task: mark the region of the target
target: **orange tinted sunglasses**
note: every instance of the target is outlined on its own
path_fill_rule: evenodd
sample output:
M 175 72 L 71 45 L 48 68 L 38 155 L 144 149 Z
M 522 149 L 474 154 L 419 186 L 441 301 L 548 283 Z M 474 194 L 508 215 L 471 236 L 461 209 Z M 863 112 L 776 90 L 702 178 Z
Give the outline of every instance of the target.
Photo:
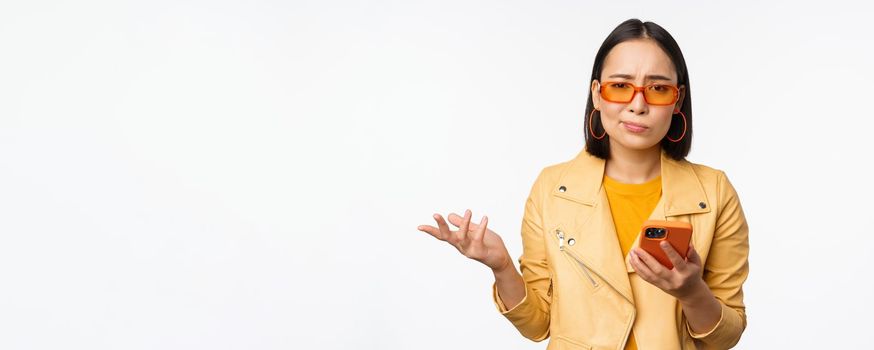
M 628 82 L 612 81 L 599 84 L 599 91 L 602 98 L 611 102 L 622 103 L 626 103 L 630 102 L 638 91 L 642 91 L 645 101 L 651 105 L 669 105 L 673 104 L 678 100 L 679 94 L 679 90 L 677 86 L 666 84 L 649 84 L 642 87 L 638 87 Z

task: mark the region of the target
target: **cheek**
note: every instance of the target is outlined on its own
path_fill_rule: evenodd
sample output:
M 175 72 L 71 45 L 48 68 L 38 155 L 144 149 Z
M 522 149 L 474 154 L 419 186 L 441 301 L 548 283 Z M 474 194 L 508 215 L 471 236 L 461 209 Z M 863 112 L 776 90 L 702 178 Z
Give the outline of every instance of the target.
M 605 106 L 601 110 L 601 115 L 602 123 L 608 128 L 613 127 L 617 125 L 619 121 L 619 117 L 618 117 L 621 113 L 623 109 L 621 106 Z
M 657 122 L 656 122 L 654 127 L 658 129 L 661 132 L 667 132 L 671 125 L 672 121 L 674 117 L 670 110 L 664 113 L 660 113 L 658 118 L 656 118 Z M 681 120 L 678 113 L 677 120 Z

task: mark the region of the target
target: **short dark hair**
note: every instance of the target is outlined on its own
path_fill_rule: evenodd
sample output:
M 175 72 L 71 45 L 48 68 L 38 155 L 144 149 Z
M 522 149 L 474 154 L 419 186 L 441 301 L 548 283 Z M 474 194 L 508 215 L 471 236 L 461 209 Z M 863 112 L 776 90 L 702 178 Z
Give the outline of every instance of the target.
M 685 85 L 685 96 L 680 109 L 685 114 L 686 120 L 686 128 L 685 135 L 680 142 L 671 142 L 665 137 L 661 142 L 661 146 L 671 158 L 678 160 L 685 159 L 691 149 L 692 129 L 692 116 L 690 87 L 688 72 L 682 52 L 674 39 L 664 28 L 652 22 L 643 22 L 636 18 L 632 18 L 621 23 L 609 34 L 602 44 L 595 57 L 592 75 L 588 85 L 589 89 L 589 96 L 585 112 L 584 123 L 586 152 L 603 159 L 610 159 L 609 135 L 606 135 L 600 117 L 600 110 L 592 114 L 594 107 L 592 99 L 591 82 L 596 79 L 601 81 L 601 73 L 606 56 L 612 48 L 622 42 L 637 39 L 652 39 L 666 52 L 674 64 L 678 80 L 678 86 Z M 673 118 L 667 134 L 676 139 L 682 134 L 684 126 L 681 118 Z M 592 115 L 591 127 L 597 135 L 605 134 L 603 139 L 597 139 L 590 135 L 589 124 Z

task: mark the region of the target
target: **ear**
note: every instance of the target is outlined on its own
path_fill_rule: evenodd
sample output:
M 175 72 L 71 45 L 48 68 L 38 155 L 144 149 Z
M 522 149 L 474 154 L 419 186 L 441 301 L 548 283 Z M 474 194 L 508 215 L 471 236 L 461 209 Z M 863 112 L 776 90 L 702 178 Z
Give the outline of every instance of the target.
M 596 79 L 592 81 L 591 87 L 591 91 L 592 101 L 593 105 L 596 110 L 600 110 L 601 97 L 598 89 L 600 88 L 600 82 Z
M 681 85 L 678 89 L 679 89 L 679 94 L 678 99 L 675 105 L 674 111 L 676 112 L 680 110 L 683 104 L 683 103 L 685 96 L 685 85 Z

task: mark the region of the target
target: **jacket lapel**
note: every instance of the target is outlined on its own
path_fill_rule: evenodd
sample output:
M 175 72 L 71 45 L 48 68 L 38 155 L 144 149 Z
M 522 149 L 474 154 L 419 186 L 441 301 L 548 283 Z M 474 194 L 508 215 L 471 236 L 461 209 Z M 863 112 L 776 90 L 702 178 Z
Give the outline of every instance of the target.
M 591 155 L 583 149 L 570 163 L 568 168 L 561 176 L 558 183 L 552 191 L 553 195 L 574 203 L 566 207 L 571 209 L 565 221 L 573 224 L 570 232 L 577 243 L 566 248 L 575 252 L 588 266 L 617 291 L 633 303 L 633 299 L 628 274 L 633 271 L 628 256 L 622 256 L 606 193 L 602 185 L 606 161 Z M 663 149 L 660 155 L 662 183 L 662 195 L 650 216 L 649 220 L 670 220 L 674 217 L 682 215 L 709 212 L 711 207 L 705 195 L 703 187 L 689 161 L 677 161 L 670 158 Z M 639 235 L 633 246 L 638 246 Z

